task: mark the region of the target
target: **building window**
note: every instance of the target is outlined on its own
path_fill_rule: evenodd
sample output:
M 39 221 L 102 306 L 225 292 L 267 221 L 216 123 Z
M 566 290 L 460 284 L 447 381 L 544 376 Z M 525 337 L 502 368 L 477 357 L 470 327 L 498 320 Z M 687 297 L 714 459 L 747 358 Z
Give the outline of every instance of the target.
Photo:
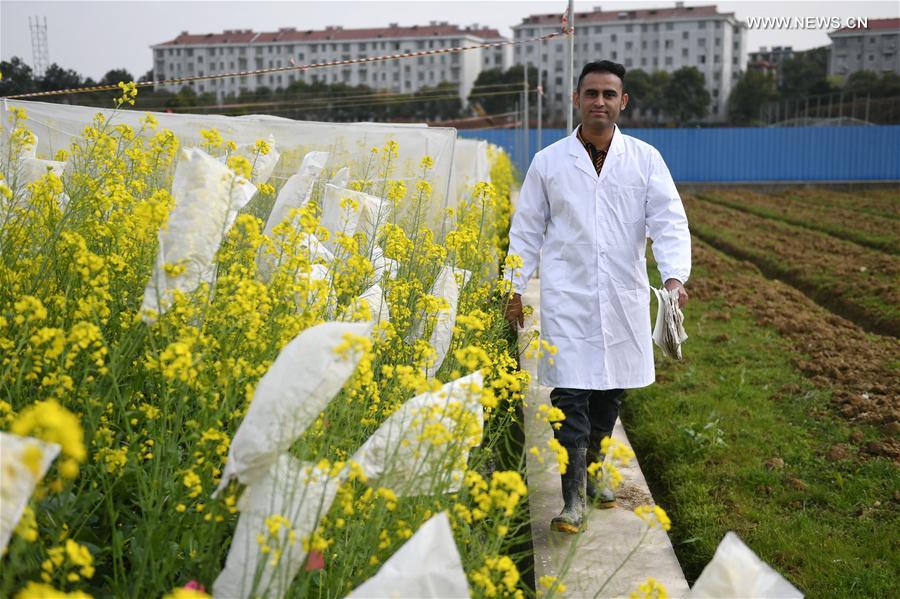
M 602 52 L 602 43 L 598 42 L 597 41 L 594 45 L 594 51 L 600 53 L 598 52 Z
M 642 40 L 641 44 L 641 48 L 643 49 L 647 49 L 647 42 L 646 40 Z
M 642 24 L 641 27 L 641 31 L 643 32 L 647 32 L 648 29 L 647 24 Z
M 699 63 L 702 64 L 706 64 L 706 56 L 704 55 L 700 55 L 698 56 L 699 60 Z
M 698 38 L 698 46 L 703 47 L 706 45 L 706 38 Z
M 665 40 L 665 48 L 667 49 L 671 49 L 673 46 L 673 41 L 671 40 Z
M 612 34 L 611 37 L 611 42 L 615 43 L 617 40 L 617 36 L 616 34 Z
M 629 67 L 633 66 L 632 65 L 632 60 L 631 58 L 627 58 L 626 57 L 624 66 Z
M 618 59 L 617 58 L 617 53 L 616 51 L 612 51 L 611 55 L 611 59 L 614 60 Z
M 668 31 L 672 31 L 674 28 L 674 24 L 670 22 L 669 22 L 665 24 L 665 29 Z
M 688 38 L 688 31 L 683 31 L 682 34 L 682 38 L 683 40 L 687 40 Z
M 668 66 L 672 66 L 673 64 L 673 59 L 671 56 L 667 56 L 665 59 L 665 65 Z
M 593 33 L 595 34 L 599 34 L 602 33 L 602 26 L 595 26 L 593 29 Z
M 630 41 L 626 41 L 625 45 L 625 49 L 627 50 L 631 50 L 633 46 L 632 42 Z
M 688 56 L 688 50 L 687 48 L 683 48 L 682 51 L 682 57 L 687 58 Z
M 641 65 L 642 67 L 647 65 L 647 61 L 646 57 L 642 57 L 641 60 Z
M 698 29 L 705 29 L 706 27 L 706 22 L 704 21 L 700 21 L 698 24 Z
M 628 33 L 632 33 L 633 29 L 633 25 L 629 24 L 625 26 L 625 32 Z

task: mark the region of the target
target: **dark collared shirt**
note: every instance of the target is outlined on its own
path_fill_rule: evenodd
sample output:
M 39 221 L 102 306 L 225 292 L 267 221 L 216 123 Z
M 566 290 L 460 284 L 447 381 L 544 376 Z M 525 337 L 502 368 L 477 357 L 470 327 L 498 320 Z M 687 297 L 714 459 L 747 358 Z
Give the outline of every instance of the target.
M 607 154 L 607 150 L 599 150 L 589 141 L 582 137 L 581 127 L 579 126 L 577 133 L 577 136 L 579 140 L 583 145 L 588 153 L 592 163 L 595 167 L 598 176 L 599 176 L 605 161 Z

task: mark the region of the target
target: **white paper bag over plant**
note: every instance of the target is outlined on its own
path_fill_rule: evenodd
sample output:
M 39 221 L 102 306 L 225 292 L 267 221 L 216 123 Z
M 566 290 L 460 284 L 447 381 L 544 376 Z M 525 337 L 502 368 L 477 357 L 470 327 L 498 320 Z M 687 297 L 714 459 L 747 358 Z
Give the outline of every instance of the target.
M 360 311 L 364 304 L 367 308 L 370 320 L 374 321 L 376 327 L 383 322 L 388 322 L 390 318 L 389 308 L 380 285 L 374 284 L 365 291 L 357 298 L 356 297 L 344 311 L 345 319 Z
M 286 243 L 290 245 L 283 250 L 287 253 L 305 256 L 312 265 L 321 265 L 327 270 L 335 262 L 335 256 L 319 238 L 311 234 L 299 232 L 295 240 L 291 239 Z M 260 276 L 267 282 L 271 281 L 272 272 L 281 266 L 285 261 L 285 256 L 279 247 L 274 255 L 261 251 L 258 257 L 257 263 Z
M 433 365 L 426 367 L 426 375 L 431 377 L 439 370 L 448 352 L 451 342 L 457 314 L 457 308 L 459 296 L 459 288 L 452 268 L 444 266 L 440 271 L 431 289 L 431 295 L 446 301 L 447 305 L 438 311 L 435 322 L 429 342 L 436 352 L 436 356 Z M 421 337 L 424 332 L 425 324 L 424 320 L 420 320 L 417 332 L 417 337 Z
M 384 250 L 376 244 L 373 248 L 371 260 L 374 270 L 375 281 L 380 282 L 386 276 L 391 279 L 395 279 L 399 270 L 399 262 L 384 256 Z
M 445 599 L 470 597 L 467 580 L 446 512 L 441 512 L 428 520 L 418 530 L 397 552 L 388 559 L 375 575 L 355 589 L 346 599 L 380 599 L 388 597 L 404 599 Z
M 389 202 L 380 198 L 361 192 L 326 184 L 320 224 L 332 233 L 329 242 L 332 249 L 336 247 L 336 237 L 339 232 L 351 236 L 359 231 L 369 240 L 374 238 L 379 228 L 389 221 L 391 213 L 391 206 Z
M 718 547 L 712 559 L 704 569 L 691 590 L 689 597 L 693 599 L 706 598 L 724 599 L 752 597 L 756 599 L 802 599 L 803 594 L 772 568 L 764 562 L 732 532 L 728 532 Z
M 334 173 L 329 182 L 333 186 L 341 188 L 345 188 L 349 185 L 350 173 L 348 167 L 344 166 Z
M 224 165 L 201 150 L 194 148 L 183 149 L 174 176 L 172 192 L 174 205 L 167 222 L 158 233 L 159 245 L 154 270 L 145 290 L 142 308 L 145 321 L 154 321 L 154 317 L 146 312 L 164 313 L 170 305 L 174 291 L 189 293 L 195 290 L 203 279 L 209 281 L 215 265 L 214 260 L 226 229 L 235 198 L 245 193 L 245 179 L 238 177 Z
M 359 464 L 368 479 L 393 489 L 398 496 L 436 494 L 456 491 L 459 487 L 470 448 L 480 443 L 483 429 L 483 410 L 481 402 L 482 376 L 480 370 L 443 385 L 439 390 L 418 395 L 404 403 L 402 407 L 389 417 L 357 451 L 352 459 Z
M 278 225 L 287 220 L 291 211 L 304 205 L 309 201 L 316 181 L 320 175 L 328 159 L 329 152 L 314 151 L 307 153 L 304 157 L 299 171 L 288 179 L 279 192 L 275 202 L 267 220 L 264 231 L 265 235 L 271 237 L 273 229 Z
M 264 183 L 269 179 L 280 157 L 280 153 L 275 147 L 275 138 L 270 133 L 268 140 L 269 152 L 266 154 L 258 153 L 255 142 L 250 144 L 241 145 L 235 150 L 234 154 L 243 156 L 248 159 L 253 168 L 251 176 L 251 181 L 256 185 Z
M 60 451 L 60 446 L 54 443 L 48 443 L 32 437 L 25 437 L 0 431 L 0 556 L 4 553 L 13 532 L 36 486 Z
M 466 286 L 471 279 L 472 275 L 471 271 L 464 269 L 455 267 L 451 267 L 453 273 L 456 278 L 459 291 Z
M 33 182 L 51 172 L 62 178 L 67 163 L 63 161 L 44 160 L 33 158 L 26 158 L 20 161 L 17 176 L 16 185 L 22 187 Z
M 263 477 L 276 460 L 307 428 L 340 390 L 355 370 L 362 356 L 356 350 L 337 351 L 352 336 L 362 337 L 370 335 L 373 322 L 353 323 L 327 322 L 305 330 L 283 347 L 273 364 L 259 382 L 247 413 L 231 442 L 228 458 L 217 493 L 221 491 L 233 477 L 248 485 Z
M 217 599 L 243 599 L 251 596 L 280 598 L 284 596 L 303 564 L 307 554 L 302 542 L 314 532 L 320 520 L 328 511 L 339 487 L 346 478 L 346 469 L 335 472 L 317 468 L 285 454 L 280 456 L 265 475 L 246 489 L 238 503 L 240 514 L 225 566 L 213 584 L 213 596 Z M 254 581 L 258 572 L 259 579 L 254 589 Z

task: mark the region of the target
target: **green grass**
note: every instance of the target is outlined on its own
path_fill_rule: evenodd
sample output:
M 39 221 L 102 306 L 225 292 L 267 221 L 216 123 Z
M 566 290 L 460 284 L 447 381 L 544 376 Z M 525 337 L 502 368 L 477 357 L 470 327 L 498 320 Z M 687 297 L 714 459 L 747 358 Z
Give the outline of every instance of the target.
M 849 437 L 857 429 L 868 439 L 877 437 L 877 430 L 837 418 L 829 406 L 829 390 L 815 388 L 791 367 L 793 351 L 775 332 L 757 325 L 743 308 L 729 309 L 718 300 L 704 301 L 693 298 L 687 312 L 686 362 L 657 361 L 658 384 L 629 393 L 621 416 L 657 503 L 668 510 L 673 522 L 672 541 L 689 582 L 695 581 L 726 532 L 732 529 L 761 557 L 810 597 L 886 597 L 894 595 L 900 563 L 897 541 L 900 474 L 896 465 L 884 458 L 861 460 Z M 825 455 L 835 443 L 848 443 L 851 452 L 846 460 L 830 461 Z M 771 469 L 765 464 L 774 457 L 783 459 L 783 469 Z M 732 313 L 729 322 L 708 315 L 724 311 Z M 694 278 L 711 276 L 696 267 Z

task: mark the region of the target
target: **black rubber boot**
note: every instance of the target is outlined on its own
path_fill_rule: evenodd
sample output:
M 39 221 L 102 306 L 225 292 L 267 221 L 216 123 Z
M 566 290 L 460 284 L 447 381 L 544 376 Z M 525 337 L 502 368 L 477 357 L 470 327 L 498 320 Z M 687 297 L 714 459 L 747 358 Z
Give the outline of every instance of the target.
M 616 497 L 614 491 L 607 486 L 599 484 L 594 477 L 588 475 L 586 483 L 586 494 L 592 505 L 600 509 L 608 509 L 616 506 Z M 606 456 L 599 451 L 599 442 L 595 446 L 593 445 L 587 449 L 587 462 L 588 466 L 594 463 L 602 463 Z
M 552 519 L 551 528 L 556 531 L 571 534 L 583 531 L 586 503 L 586 460 L 587 448 L 566 448 L 569 460 L 565 474 L 561 475 L 562 491 L 564 507 L 560 515 Z

